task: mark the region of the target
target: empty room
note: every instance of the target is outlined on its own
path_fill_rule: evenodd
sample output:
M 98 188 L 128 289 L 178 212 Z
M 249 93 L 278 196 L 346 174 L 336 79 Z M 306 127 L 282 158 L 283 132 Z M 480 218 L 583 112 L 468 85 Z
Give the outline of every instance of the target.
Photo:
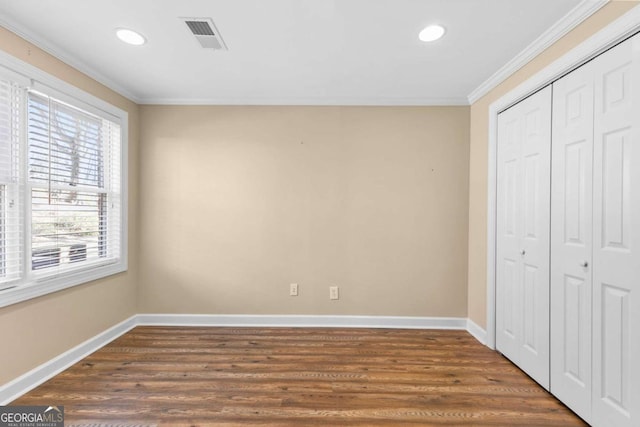
M 640 1 L 609 0 L 0 0 L 0 427 L 303 426 L 557 426 L 640 427 L 640 334 Z

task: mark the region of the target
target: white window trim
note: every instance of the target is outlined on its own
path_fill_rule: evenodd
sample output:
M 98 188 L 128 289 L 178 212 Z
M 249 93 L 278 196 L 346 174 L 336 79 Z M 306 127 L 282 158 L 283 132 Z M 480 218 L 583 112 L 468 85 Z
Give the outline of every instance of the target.
M 62 272 L 58 275 L 44 278 L 33 275 L 29 278 L 25 278 L 15 287 L 0 291 L 0 308 L 38 297 L 126 271 L 128 267 L 128 135 L 128 113 L 106 102 L 3 51 L 0 51 L 0 74 L 9 74 L 21 82 L 30 82 L 30 87 L 107 119 L 119 122 L 121 129 L 121 240 L 120 245 L 121 251 L 119 260 L 113 261 L 98 262 Z M 5 285 L 12 286 L 11 282 Z
M 587 62 L 640 30 L 640 5 L 632 9 L 580 44 L 512 90 L 501 97 L 490 105 L 489 110 L 488 159 L 488 170 L 487 183 L 488 187 L 487 208 L 487 249 L 486 306 L 487 336 L 486 345 L 495 350 L 496 330 L 496 227 L 497 143 L 497 114 L 504 110 Z

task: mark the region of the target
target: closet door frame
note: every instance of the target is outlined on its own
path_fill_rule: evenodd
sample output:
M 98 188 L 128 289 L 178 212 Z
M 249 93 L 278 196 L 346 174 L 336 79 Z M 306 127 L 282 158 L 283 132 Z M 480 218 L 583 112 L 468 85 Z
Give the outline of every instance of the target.
M 498 114 L 525 98 L 557 80 L 564 75 L 636 33 L 640 32 L 640 7 L 635 7 L 600 31 L 534 75 L 526 81 L 490 105 L 489 110 L 488 163 L 487 235 L 487 264 L 486 327 L 484 341 L 489 348 L 495 349 L 496 343 L 496 205 L 497 196 L 496 192 L 497 180 L 497 122 Z

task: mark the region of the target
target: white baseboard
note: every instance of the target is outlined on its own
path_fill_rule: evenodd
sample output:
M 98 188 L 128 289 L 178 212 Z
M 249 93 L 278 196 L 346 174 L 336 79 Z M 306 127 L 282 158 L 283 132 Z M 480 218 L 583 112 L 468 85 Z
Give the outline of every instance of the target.
M 467 318 L 466 329 L 468 333 L 478 340 L 481 344 L 486 345 L 487 343 L 487 334 L 486 330 L 481 327 L 472 320 L 473 319 Z
M 31 390 L 137 326 L 217 326 L 240 327 L 320 327 L 414 329 L 441 329 L 466 330 L 482 344 L 486 343 L 486 331 L 470 319 L 454 317 L 413 317 L 391 316 L 343 316 L 277 315 L 202 315 L 180 314 L 137 314 L 33 369 L 12 381 L 0 386 L 0 405 L 5 405 Z
M 84 358 L 130 330 L 136 326 L 136 316 L 132 316 L 124 321 L 110 328 L 52 359 L 24 374 L 10 382 L 0 386 L 0 405 L 6 405 L 12 401 L 53 377 Z
M 200 315 L 178 314 L 138 314 L 137 319 L 138 325 L 181 326 L 220 326 L 251 327 L 340 327 L 347 328 L 351 327 L 413 329 L 457 329 L 464 330 L 467 324 L 465 318 L 372 316 L 292 315 Z

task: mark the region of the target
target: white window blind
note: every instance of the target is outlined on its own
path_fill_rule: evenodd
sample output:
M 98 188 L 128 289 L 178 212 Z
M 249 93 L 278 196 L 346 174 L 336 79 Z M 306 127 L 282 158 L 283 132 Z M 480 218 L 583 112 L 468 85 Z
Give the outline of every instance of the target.
M 15 83 L 8 80 L 0 79 L 0 289 L 6 288 L 21 278 L 23 270 L 22 264 L 23 256 L 23 232 L 24 228 L 21 177 L 20 159 L 21 123 L 21 117 L 23 105 L 23 90 Z
M 27 118 L 28 140 L 28 178 L 31 215 L 30 220 L 31 270 L 42 275 L 57 274 L 75 267 L 119 260 L 121 254 L 120 139 L 120 126 L 112 121 L 99 117 L 37 92 L 29 91 L 28 96 Z

